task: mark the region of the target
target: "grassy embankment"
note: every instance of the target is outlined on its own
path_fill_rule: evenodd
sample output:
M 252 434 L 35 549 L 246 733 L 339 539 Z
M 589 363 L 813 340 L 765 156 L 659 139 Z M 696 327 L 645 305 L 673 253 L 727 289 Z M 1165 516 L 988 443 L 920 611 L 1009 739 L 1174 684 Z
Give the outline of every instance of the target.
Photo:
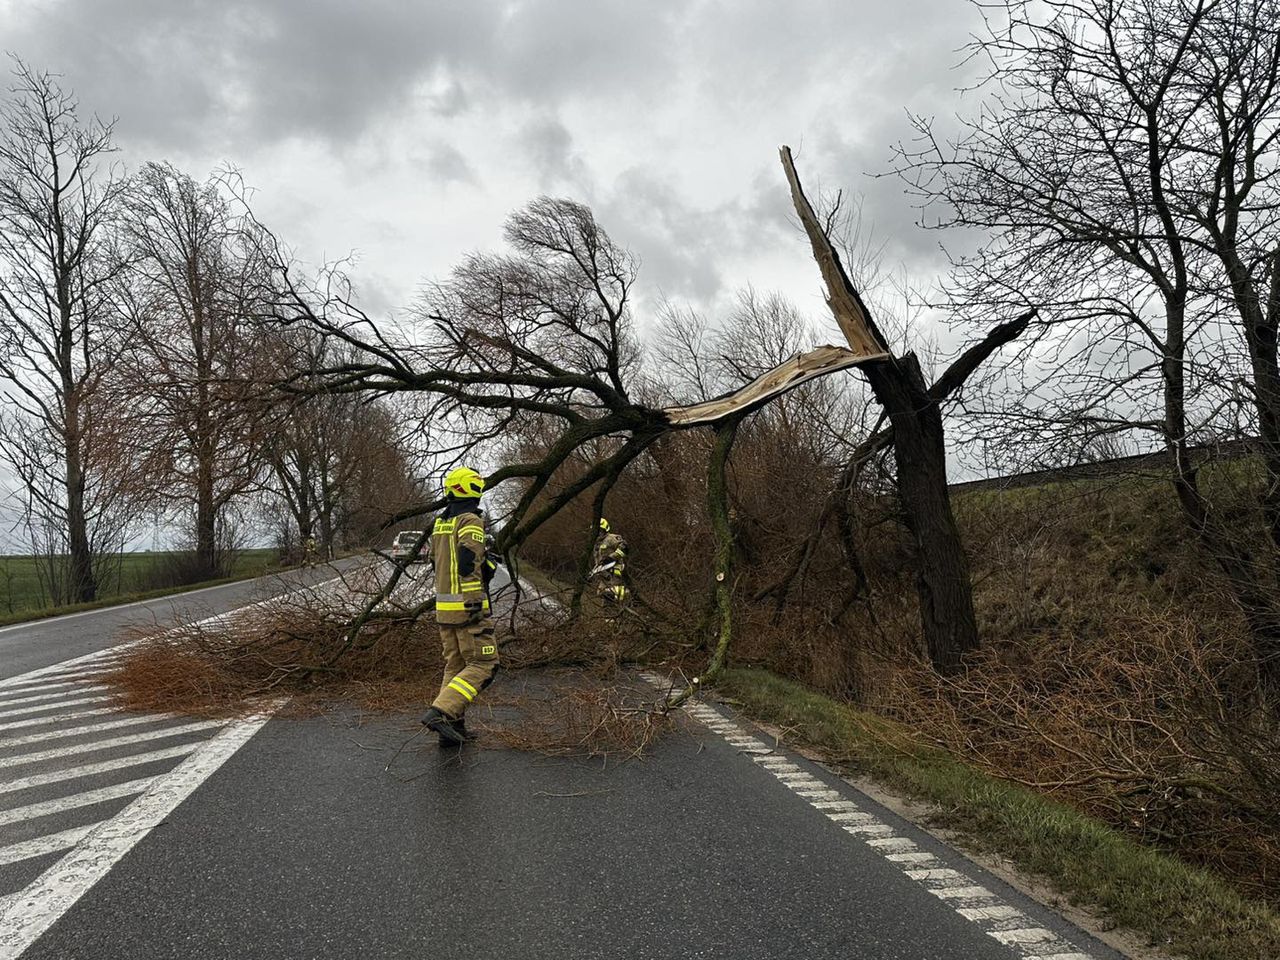
M 1183 841 L 1147 846 L 1121 822 L 1109 823 L 1012 781 L 1054 779 L 1062 757 L 1001 723 L 1001 709 L 1019 705 L 1036 725 L 1067 737 L 1093 733 L 1097 741 L 1078 741 L 1089 752 L 1121 725 L 1130 680 L 1135 714 L 1160 719 L 1168 688 L 1145 686 L 1166 653 L 1182 658 L 1198 649 L 1229 650 L 1238 615 L 1181 520 L 1164 484 L 1132 478 L 1001 491 L 977 491 L 956 497 L 956 506 L 973 565 L 975 597 L 986 648 L 980 669 L 967 680 L 971 695 L 1007 694 L 984 705 L 958 698 L 939 710 L 933 686 L 911 691 L 889 664 L 869 668 L 858 703 L 761 669 L 737 668 L 725 674 L 718 691 L 737 701 L 748 715 L 782 728 L 786 737 L 934 809 L 937 823 L 962 833 L 974 847 L 1001 855 L 1113 924 L 1138 932 L 1163 949 L 1201 960 L 1256 960 L 1280 957 L 1280 912 L 1245 895 L 1215 871 L 1190 860 L 1209 860 L 1200 844 L 1186 844 L 1194 856 L 1182 860 Z M 1237 463 L 1207 470 L 1204 485 L 1226 503 L 1252 481 L 1250 465 Z M 1177 636 L 1175 626 L 1194 638 L 1184 647 L 1152 637 Z M 1109 698 L 1115 699 L 1124 709 L 1108 720 Z M 788 670 L 786 661 L 759 657 L 779 670 Z M 967 749 L 977 752 L 982 768 L 964 758 Z M 953 743 L 950 753 L 925 741 Z M 902 583 L 897 595 L 909 597 L 909 584 Z
M 1025 788 L 987 775 L 943 752 L 919 747 L 894 723 L 839 702 L 763 670 L 738 668 L 727 671 L 717 689 L 740 704 L 748 715 L 786 729 L 786 739 L 815 750 L 909 796 L 933 805 L 937 824 L 959 831 L 978 849 L 996 853 L 1049 882 L 1074 903 L 1091 908 L 1109 922 L 1145 934 L 1151 942 L 1199 960 L 1255 960 L 1280 956 L 1280 915 L 1261 904 L 1248 901 L 1211 873 L 1135 842 L 1101 822 Z
M 270 549 L 257 549 L 238 552 L 229 577 L 181 585 L 153 586 L 162 579 L 172 555 L 163 553 L 143 552 L 124 554 L 100 586 L 99 599 L 91 603 L 59 606 L 50 605 L 47 593 L 40 583 L 36 559 L 29 556 L 0 556 L 0 626 L 161 597 L 181 592 L 254 578 L 284 569 L 279 563 L 277 551 Z

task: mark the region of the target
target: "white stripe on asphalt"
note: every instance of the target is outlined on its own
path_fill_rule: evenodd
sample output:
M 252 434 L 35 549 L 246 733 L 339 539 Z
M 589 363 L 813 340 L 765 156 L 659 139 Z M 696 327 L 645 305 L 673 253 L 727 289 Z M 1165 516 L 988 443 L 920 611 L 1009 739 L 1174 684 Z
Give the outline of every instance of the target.
M 10 902 L 0 907 L 0 960 L 15 960 L 128 852 L 242 746 L 268 721 L 270 713 L 231 723 L 169 773 L 153 780 L 146 792 L 115 817 L 99 826 L 80 844 Z
M 224 725 L 226 720 L 210 720 L 178 725 L 140 733 L 119 736 L 87 743 L 49 749 L 32 753 L 26 753 L 13 757 L 0 758 L 0 762 L 13 767 L 52 759 L 69 757 L 83 754 L 201 731 Z
M 132 848 L 260 729 L 284 701 L 276 701 L 261 714 L 225 725 L 211 740 L 153 753 L 183 752 L 188 755 L 169 773 L 53 800 L 0 811 L 0 824 L 36 818 L 142 792 L 139 797 L 110 819 L 90 827 L 84 835 L 71 838 L 71 830 L 38 839 L 8 853 L 13 856 L 36 849 L 35 843 L 53 844 L 63 839 L 76 846 L 23 890 L 0 898 L 0 960 L 15 960 Z M 0 681 L 0 702 L 75 687 L 74 681 L 93 678 L 117 665 L 119 658 L 140 641 L 133 641 Z M 129 717 L 0 740 L 0 752 L 28 744 L 62 740 L 126 726 L 176 719 L 172 713 Z M 346 581 L 341 573 L 331 578 L 284 592 L 199 621 L 196 625 L 221 623 L 250 610 L 299 593 Z M 1 758 L 9 766 L 34 756 L 47 757 L 104 749 L 103 742 L 48 749 L 33 755 Z M 214 721 L 187 724 L 113 740 L 136 741 L 220 725 Z M 83 775 L 86 769 L 140 762 L 136 756 L 77 769 Z M 69 774 L 65 771 L 26 779 L 27 784 Z M 30 725 L 27 720 L 8 728 Z
M 116 660 L 104 661 L 96 660 L 90 662 L 77 664 L 65 670 L 55 671 L 45 674 L 37 679 L 45 682 L 86 681 L 101 677 L 117 666 Z
M 686 712 L 721 736 L 731 747 L 752 755 L 755 764 L 865 846 L 895 866 L 963 918 L 981 927 L 984 933 L 1013 948 L 1025 960 L 1095 960 L 1090 954 L 1079 952 L 1076 947 L 1049 930 L 1034 925 L 1031 917 L 999 898 L 965 874 L 947 866 L 933 854 L 919 850 L 913 840 L 896 835 L 895 828 L 826 785 L 802 767 L 779 754 L 714 709 L 696 701 L 683 706 Z M 664 693 L 674 688 L 668 681 L 648 671 L 641 676 Z
M 0 825 L 31 819 L 112 800 L 140 793 L 145 790 L 154 778 L 140 778 L 128 782 L 83 792 L 52 800 L 40 802 L 10 809 L 0 810 Z
M 44 668 L 6 680 L 0 680 L 0 691 L 5 693 L 39 687 L 49 687 L 56 683 L 72 682 L 79 680 L 91 680 L 102 675 L 106 671 L 93 664 L 82 664 L 75 662 L 74 669 L 56 670 Z
M 102 688 L 103 684 L 68 684 L 67 686 L 76 688 L 52 693 L 45 692 L 40 694 L 15 698 L 0 698 L 0 706 L 7 708 L 17 705 L 44 702 L 57 701 L 76 696 L 83 692 L 90 692 Z
M 0 709 L 0 728 L 7 726 L 11 720 L 20 720 L 47 710 L 93 703 L 99 703 L 111 699 L 111 695 L 107 694 L 67 699 L 42 705 L 26 705 L 12 709 Z
M 0 848 L 0 866 L 45 855 L 72 847 L 87 835 L 96 826 L 92 824 L 66 830 L 34 839 Z
M 1038 944 L 1055 939 L 1055 935 L 1047 929 L 1035 927 L 1010 930 L 991 931 L 990 935 L 1006 945 L 1029 944 Z
M 27 683 L 0 688 L 0 697 L 40 693 L 74 687 L 86 688 L 101 685 L 95 678 L 99 677 L 98 673 L 83 674 L 82 678 L 70 680 L 66 680 L 60 677 L 38 678 Z
M 155 750 L 114 759 L 81 765 L 29 776 L 0 784 L 0 795 L 7 793 L 115 771 L 188 754 L 199 747 L 201 743 L 195 742 Z
M 77 721 L 87 717 L 100 716 L 119 713 L 113 708 L 96 708 L 86 707 L 58 714 L 21 720 L 0 725 L 0 747 L 7 746 L 9 739 L 7 735 L 10 731 L 69 721 Z
M 129 716 L 113 720 L 67 728 L 19 737 L 0 739 L 0 750 L 6 751 L 16 747 L 82 736 L 111 729 L 177 719 L 179 715 L 168 713 Z M 14 758 L 2 758 L 8 760 Z

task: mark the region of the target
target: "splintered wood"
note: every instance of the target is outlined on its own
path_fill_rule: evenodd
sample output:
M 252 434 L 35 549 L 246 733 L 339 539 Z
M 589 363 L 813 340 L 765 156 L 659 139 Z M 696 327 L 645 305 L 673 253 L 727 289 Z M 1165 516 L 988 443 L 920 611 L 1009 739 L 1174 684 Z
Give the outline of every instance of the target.
M 851 349 L 862 360 L 887 358 L 889 354 L 865 307 L 839 262 L 838 257 L 805 194 L 799 180 L 789 147 L 783 146 L 780 150 L 781 159 L 790 187 L 794 206 L 810 240 L 813 252 L 827 289 L 827 302 Z
M 868 358 L 843 347 L 825 345 L 803 354 L 796 355 L 725 397 L 688 406 L 664 409 L 670 423 L 683 426 L 715 422 L 732 413 L 742 411 L 763 403 L 807 381 L 847 368 L 864 361 Z
M 780 152 L 795 208 L 805 228 L 827 289 L 826 300 L 849 344 L 848 348 L 826 345 L 793 357 L 726 396 L 689 406 L 667 408 L 662 411 L 672 425 L 683 426 L 712 423 L 761 405 L 807 381 L 869 361 L 885 359 L 890 356 L 866 308 L 842 267 L 836 254 L 802 188 L 788 147 L 783 146 Z

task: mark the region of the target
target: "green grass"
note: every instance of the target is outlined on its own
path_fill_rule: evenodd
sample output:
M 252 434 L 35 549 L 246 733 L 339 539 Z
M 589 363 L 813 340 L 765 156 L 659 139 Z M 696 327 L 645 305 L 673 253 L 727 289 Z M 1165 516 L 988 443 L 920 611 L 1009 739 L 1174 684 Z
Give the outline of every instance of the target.
M 164 574 L 164 566 L 170 555 L 161 553 L 141 552 L 122 555 L 115 567 L 100 585 L 98 599 L 91 603 L 57 606 L 50 605 L 47 594 L 41 586 L 36 559 L 29 556 L 0 557 L 0 625 L 10 624 L 160 597 L 203 587 L 213 586 L 261 576 L 281 569 L 275 549 L 242 550 L 236 557 L 229 576 L 220 579 L 180 585 L 153 586 Z
M 748 715 L 786 728 L 788 738 L 850 765 L 898 791 L 937 807 L 937 821 L 964 834 L 974 845 L 1008 858 L 1022 869 L 1046 879 L 1074 903 L 1088 906 L 1111 922 L 1150 937 L 1151 942 L 1199 960 L 1253 960 L 1280 957 L 1280 915 L 1262 904 L 1246 900 L 1210 873 L 1139 844 L 1102 823 L 1015 784 L 993 778 L 940 751 L 913 744 L 900 726 L 816 693 L 806 687 L 761 669 L 728 669 L 717 684 L 719 691 L 739 702 Z

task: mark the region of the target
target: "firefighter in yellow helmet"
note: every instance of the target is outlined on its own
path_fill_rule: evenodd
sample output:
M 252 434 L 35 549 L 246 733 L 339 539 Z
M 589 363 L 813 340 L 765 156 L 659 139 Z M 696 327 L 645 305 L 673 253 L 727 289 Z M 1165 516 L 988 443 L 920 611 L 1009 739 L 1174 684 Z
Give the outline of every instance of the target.
M 625 580 L 625 574 L 628 548 L 625 540 L 619 534 L 612 532 L 608 520 L 602 517 L 599 522 L 599 531 L 593 554 L 593 567 L 590 578 L 596 582 L 598 595 L 611 607 L 619 608 L 625 603 L 629 593 Z
M 431 555 L 435 570 L 435 612 L 441 638 L 445 670 L 440 692 L 420 721 L 438 734 L 442 746 L 462 743 L 468 738 L 463 717 L 467 708 L 492 680 L 500 664 L 488 593 L 488 581 L 492 574 L 492 565 L 486 557 L 486 535 L 479 501 L 485 484 L 480 474 L 468 467 L 458 467 L 445 476 L 446 506 L 434 522 L 431 541 Z

